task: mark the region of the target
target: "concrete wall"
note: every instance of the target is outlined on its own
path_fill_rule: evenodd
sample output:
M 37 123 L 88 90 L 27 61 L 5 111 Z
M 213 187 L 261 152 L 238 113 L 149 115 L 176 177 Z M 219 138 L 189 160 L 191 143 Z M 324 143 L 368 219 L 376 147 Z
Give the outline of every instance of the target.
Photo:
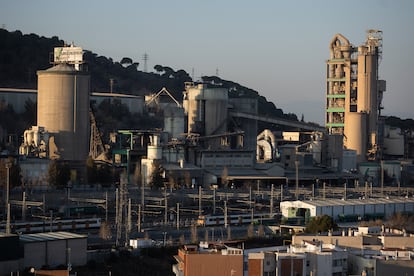
M 382 242 L 384 247 L 387 248 L 387 247 L 390 248 L 414 248 L 414 237 L 409 237 L 411 236 L 406 237 L 398 236 L 383 236 L 385 237 L 381 237 Z

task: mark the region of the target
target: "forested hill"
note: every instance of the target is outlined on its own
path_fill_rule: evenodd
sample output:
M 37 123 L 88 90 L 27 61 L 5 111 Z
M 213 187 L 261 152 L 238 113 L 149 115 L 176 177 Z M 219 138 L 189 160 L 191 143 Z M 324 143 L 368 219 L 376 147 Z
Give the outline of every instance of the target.
M 154 72 L 144 72 L 140 70 L 140 64 L 127 57 L 118 62 L 85 49 L 84 58 L 91 76 L 91 91 L 106 92 L 110 90 L 110 80 L 113 79 L 113 92 L 140 95 L 157 92 L 165 86 L 177 99 L 181 99 L 184 88 L 184 83 L 192 80 L 189 74 L 183 70 L 175 70 L 167 66 L 158 65 L 154 66 Z M 54 47 L 63 47 L 64 41 L 55 36 L 50 39 L 36 34 L 23 34 L 19 31 L 10 32 L 4 29 L 0 29 L 0 87 L 29 88 L 35 89 L 37 85 L 37 79 L 36 72 L 50 67 L 51 54 Z M 259 112 L 264 115 L 287 118 L 297 120 L 296 114 L 286 114 L 256 91 L 231 81 L 223 80 L 217 77 L 203 77 L 203 81 L 229 89 L 231 97 L 248 97 L 257 98 L 260 106 Z
M 140 70 L 140 64 L 127 57 L 119 61 L 114 61 L 110 58 L 98 55 L 86 49 L 84 57 L 91 75 L 91 91 L 106 92 L 110 90 L 110 80 L 114 79 L 113 92 L 140 95 L 157 92 L 165 86 L 177 99 L 181 99 L 184 88 L 184 83 L 192 80 L 189 74 L 183 70 L 174 70 L 167 66 L 158 65 L 154 66 L 154 72 L 147 73 Z M 29 88 L 35 89 L 37 85 L 37 71 L 46 69 L 50 67 L 51 54 L 54 47 L 63 47 L 64 41 L 55 36 L 48 38 L 34 34 L 23 34 L 19 31 L 10 32 L 0 28 L 0 87 Z M 259 105 L 259 115 L 297 120 L 297 115 L 290 113 L 285 114 L 282 109 L 276 107 L 274 103 L 268 101 L 256 91 L 231 81 L 223 80 L 216 76 L 203 76 L 203 81 L 213 85 L 228 88 L 230 97 L 242 97 L 257 98 Z M 414 120 L 410 119 L 403 120 L 392 116 L 385 119 L 387 124 L 405 129 L 414 130 Z

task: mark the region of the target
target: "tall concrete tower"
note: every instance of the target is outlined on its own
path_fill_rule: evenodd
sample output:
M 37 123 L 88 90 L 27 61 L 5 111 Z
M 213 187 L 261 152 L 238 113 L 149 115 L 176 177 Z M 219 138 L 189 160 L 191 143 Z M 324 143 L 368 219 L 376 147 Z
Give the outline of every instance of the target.
M 61 63 L 47 70 L 37 72 L 38 76 L 38 99 L 37 124 L 45 128 L 49 133 L 53 141 L 49 141 L 49 155 L 51 159 L 58 159 L 70 161 L 84 161 L 87 159 L 89 150 L 89 132 L 90 126 L 89 111 L 90 78 L 88 72 L 77 71 L 74 67 L 64 63 Z
M 383 91 L 385 91 L 385 81 L 379 80 L 378 76 L 379 62 L 381 58 L 382 50 L 382 32 L 377 30 L 368 30 L 365 44 L 355 48 L 342 34 L 336 34 L 330 42 L 330 58 L 327 62 L 326 126 L 328 130 L 329 134 L 339 134 L 344 136 L 344 146 L 348 149 L 356 150 L 358 161 L 375 160 L 379 158 L 381 154 L 381 139 L 379 139 L 380 128 L 379 121 Z

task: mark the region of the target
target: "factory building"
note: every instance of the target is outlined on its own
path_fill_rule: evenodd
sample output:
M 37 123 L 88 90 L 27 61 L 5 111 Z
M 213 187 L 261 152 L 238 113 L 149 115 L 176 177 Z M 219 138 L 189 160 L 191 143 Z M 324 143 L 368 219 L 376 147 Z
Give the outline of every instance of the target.
M 17 235 L 0 233 L 0 243 L 2 251 L 0 254 L 0 275 L 15 275 L 19 275 L 19 271 L 30 268 L 34 269 L 36 272 L 43 267 L 55 268 L 59 266 L 69 267 L 86 265 L 87 261 L 87 236 L 74 233 L 64 232 L 51 232 L 31 234 L 25 234 Z M 40 273 L 35 273 L 35 275 L 44 275 Z
M 60 265 L 68 265 L 79 266 L 86 265 L 87 261 L 87 236 L 68 232 L 50 232 L 48 233 L 26 234 L 20 235 L 20 243 L 22 244 L 24 253 L 24 267 L 33 267 L 38 270 L 44 266 L 56 267 Z
M 369 199 L 351 199 L 347 200 L 331 199 L 319 200 L 299 201 L 282 201 L 280 204 L 280 209 L 283 217 L 288 218 L 303 218 L 305 221 L 312 217 L 327 215 L 338 221 L 353 221 L 377 218 L 387 218 L 396 213 L 414 213 L 414 198 L 381 198 L 375 199 L 371 198 Z
M 162 117 L 164 125 L 162 130 L 152 131 L 124 130 L 118 130 L 118 135 L 129 137 L 137 144 L 112 143 L 113 165 L 127 168 L 129 175 L 140 173 L 145 186 L 150 182 L 154 168 L 165 169 L 164 177 L 175 174 L 184 167 L 191 169 L 191 183 L 218 184 L 223 175 L 241 183 L 249 176 L 258 181 L 262 178 L 276 177 L 286 183 L 295 178 L 308 184 L 316 179 L 323 181 L 343 178 L 350 179 L 349 172 L 357 172 L 359 162 L 375 160 L 382 156 L 400 157 L 404 155 L 404 137 L 395 128 L 383 128 L 380 117 L 382 93 L 385 89 L 385 81 L 379 80 L 378 72 L 382 43 L 381 31 L 369 30 L 365 44 L 356 48 L 341 34 L 335 35 L 330 44 L 330 58 L 327 63 L 326 127 L 329 133 L 325 133 L 325 128 L 302 122 L 295 122 L 258 115 L 258 99 L 244 98 L 229 98 L 229 90 L 215 83 L 186 83 L 182 101 L 178 101 L 163 87 L 158 93 L 141 97 L 129 95 L 102 93 L 89 94 L 89 74 L 82 70 L 82 49 L 73 46 L 55 50 L 55 67 L 38 72 L 38 124 L 24 133 L 24 141 L 20 153 L 24 155 L 35 153 L 39 157 L 71 161 L 85 161 L 96 136 L 90 133 L 90 124 L 92 120 L 92 133 L 99 133 L 89 110 L 91 100 L 97 104 L 107 99 L 118 99 L 132 111 Z M 281 132 L 278 137 L 272 130 L 265 130 L 258 135 L 258 121 L 310 131 L 306 132 Z M 23 93 L 19 90 L 13 93 Z M 208 179 L 202 179 L 206 174 Z M 394 174 L 399 181 L 399 176 Z
M 336 34 L 332 39 L 329 46 L 330 50 L 330 56 L 327 62 L 326 116 L 326 124 L 329 134 L 339 134 L 344 136 L 344 148 L 349 149 L 356 150 L 358 161 L 375 160 L 381 159 L 382 139 L 382 123 L 380 119 L 382 96 L 386 86 L 385 80 L 379 80 L 379 65 L 382 53 L 382 32 L 377 30 L 368 30 L 365 44 L 358 47 L 353 46 L 346 37 L 340 34 Z

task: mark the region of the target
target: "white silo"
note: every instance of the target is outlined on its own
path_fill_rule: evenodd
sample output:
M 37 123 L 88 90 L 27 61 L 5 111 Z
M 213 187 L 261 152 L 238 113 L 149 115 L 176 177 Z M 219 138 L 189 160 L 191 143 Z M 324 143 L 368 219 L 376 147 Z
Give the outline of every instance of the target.
M 147 147 L 147 159 L 152 160 L 158 160 L 162 159 L 162 148 L 160 144 L 159 137 L 158 135 L 152 135 L 154 136 L 150 136 L 150 143 Z
M 74 67 L 64 63 L 61 63 L 49 69 L 37 72 L 38 78 L 38 98 L 37 125 L 44 127 L 54 139 L 50 140 L 55 142 L 51 145 L 49 155 L 51 159 L 59 159 L 71 161 L 75 161 L 86 160 L 88 155 L 90 122 L 89 117 L 90 76 L 86 72 L 74 70 Z

